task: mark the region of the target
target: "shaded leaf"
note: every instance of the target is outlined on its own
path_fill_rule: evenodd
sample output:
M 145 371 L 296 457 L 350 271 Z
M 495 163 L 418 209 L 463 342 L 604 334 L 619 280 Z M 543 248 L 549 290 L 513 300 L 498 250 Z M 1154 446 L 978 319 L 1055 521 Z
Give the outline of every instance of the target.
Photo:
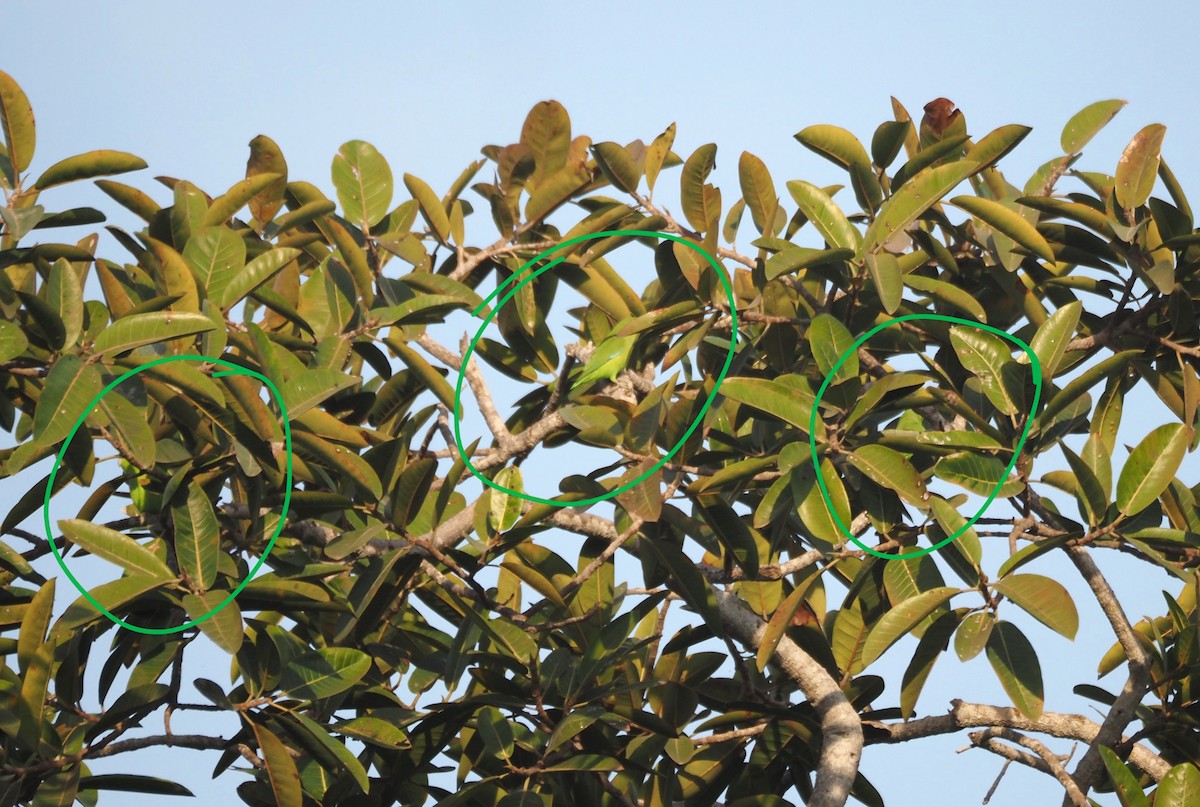
M 1021 631 L 1011 623 L 1002 620 L 997 621 L 987 641 L 987 657 L 1001 684 L 1019 711 L 1029 719 L 1036 720 L 1041 716 L 1044 699 L 1044 691 L 1040 665 L 1034 648 Z

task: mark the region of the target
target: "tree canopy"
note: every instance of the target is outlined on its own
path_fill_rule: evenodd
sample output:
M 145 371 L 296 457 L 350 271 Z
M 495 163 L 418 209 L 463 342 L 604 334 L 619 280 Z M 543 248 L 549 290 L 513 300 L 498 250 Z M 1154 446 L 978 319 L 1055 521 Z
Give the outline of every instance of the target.
M 148 167 L 133 154 L 98 149 L 33 172 L 34 112 L 15 79 L 1 72 L 0 425 L 13 439 L 0 458 L 8 506 L 0 534 L 0 805 L 95 805 L 102 790 L 187 794 L 171 780 L 136 772 L 137 751 L 155 745 L 212 750 L 215 776 L 244 761 L 247 805 L 739 805 L 884 803 L 858 766 L 868 746 L 968 731 L 971 744 L 1057 779 L 1066 805 L 1088 805 L 1090 793 L 1118 790 L 1122 804 L 1184 807 L 1200 800 L 1198 713 L 1200 492 L 1176 476 L 1197 441 L 1200 229 L 1162 153 L 1164 126 L 1145 126 L 1106 173 L 1081 167 L 1082 150 L 1124 104 L 1101 100 L 1069 118 L 1057 153 L 1018 186 L 998 166 L 1031 130 L 1014 124 L 978 134 L 945 98 L 929 103 L 919 123 L 901 106 L 864 141 L 837 125 L 807 125 L 794 138 L 845 172 L 844 186 L 788 180 L 784 197 L 763 160 L 741 153 L 733 189 L 712 184 L 717 144 L 675 154 L 675 127 L 625 145 L 573 133 L 566 109 L 550 100 L 532 108 L 515 143 L 486 146 L 447 189 L 394 171 L 374 145 L 352 139 L 332 159 L 333 198 L 289 172 L 283 152 L 266 134 L 250 140 L 245 178 L 213 195 L 181 178 L 157 177 L 168 193 L 105 178 Z M 1099 717 L 1047 712 L 1039 653 L 1012 615 L 1022 613 L 1070 639 L 1080 628 L 1077 607 L 1061 582 L 1037 571 L 1050 555 L 1069 558 L 1101 607 L 1115 644 L 1096 664 L 1117 683 L 1076 688 L 1096 701 Z M 1133 622 L 1094 560 L 1102 552 L 1162 570 L 1163 615 Z M 923 688 L 935 662 L 951 652 L 963 661 L 985 653 L 1009 702 L 974 703 Z M 104 223 L 107 214 L 87 206 L 50 212 L 58 186 L 90 180 L 137 226 L 58 244 L 51 229 Z M 1116 440 L 1127 396 L 1140 388 L 1172 413 L 1125 453 Z M 229 736 L 172 734 L 170 715 L 191 709 L 236 714 L 240 729 Z M 230 680 L 197 678 L 184 656 L 201 635 L 230 658 Z M 90 587 L 59 575 L 88 553 L 110 563 L 111 578 Z M 916 636 L 902 676 L 881 674 L 881 658 L 903 637 Z M 88 763 L 120 754 L 130 773 L 93 775 Z M 531 467 L 560 467 L 558 489 L 535 489 Z M 40 461 L 54 467 L 27 487 L 11 480 Z M 55 589 L 70 583 L 80 597 L 56 616 Z M 986 541 L 1005 547 L 1001 564 L 984 562 Z M 80 509 L 67 513 L 63 491 L 85 491 Z M 181 701 L 185 680 L 210 703 Z M 1060 751 L 1071 740 L 1084 748 L 1070 764 Z M 499 387 L 520 389 L 514 404 L 499 403 Z

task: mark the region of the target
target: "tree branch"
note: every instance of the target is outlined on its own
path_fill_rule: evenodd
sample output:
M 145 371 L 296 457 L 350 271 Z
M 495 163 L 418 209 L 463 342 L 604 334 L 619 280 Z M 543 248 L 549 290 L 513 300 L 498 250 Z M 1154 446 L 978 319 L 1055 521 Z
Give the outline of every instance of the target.
M 1100 745 L 1112 747 L 1121 742 L 1124 730 L 1136 717 L 1136 710 L 1150 687 L 1150 659 L 1140 642 L 1109 583 L 1095 563 L 1086 547 L 1077 545 L 1067 547 L 1068 555 L 1086 581 L 1109 621 L 1128 660 L 1129 674 L 1123 689 L 1114 701 L 1096 735 L 1089 743 L 1088 749 L 1076 767 L 1073 777 L 1082 793 L 1087 794 L 1103 777 L 1103 761 L 1100 755 Z M 1063 801 L 1069 807 L 1070 801 Z
M 1038 720 L 1031 720 L 1013 708 L 969 703 L 955 699 L 948 714 L 915 719 L 902 723 L 888 723 L 877 721 L 864 721 L 869 730 L 866 735 L 866 744 L 891 744 L 956 732 L 963 729 L 998 726 L 1091 743 L 1100 731 L 1100 725 L 1082 715 L 1044 712 Z M 1170 770 L 1171 764 L 1145 746 L 1135 743 L 1131 745 L 1130 761 L 1158 781 Z M 1129 740 L 1121 737 L 1120 742 L 1130 744 Z
M 774 652 L 774 660 L 800 687 L 816 712 L 821 724 L 821 747 L 813 792 L 806 802 L 809 807 L 840 807 L 847 802 L 859 767 L 864 741 L 860 717 L 842 690 L 821 664 L 784 635 Z M 745 646 L 756 649 L 761 645 L 767 624 L 731 592 L 715 591 L 723 623 Z

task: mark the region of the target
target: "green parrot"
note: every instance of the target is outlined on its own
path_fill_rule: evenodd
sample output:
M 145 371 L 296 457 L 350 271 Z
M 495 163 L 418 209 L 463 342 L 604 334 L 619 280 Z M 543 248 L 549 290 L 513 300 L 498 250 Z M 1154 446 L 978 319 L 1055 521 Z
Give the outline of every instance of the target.
M 618 374 L 627 367 L 632 349 L 637 340 L 637 335 L 615 336 L 615 331 L 600 342 L 595 348 L 591 357 L 584 365 L 581 372 L 574 382 L 568 397 L 573 400 L 596 382 L 605 379 L 611 382 L 615 382 Z
M 142 475 L 126 480 L 130 490 L 131 506 L 125 508 L 126 514 L 132 516 L 143 514 L 157 514 L 162 508 L 161 494 L 149 492 L 145 486 L 151 481 L 149 476 Z M 126 474 L 136 474 L 137 469 L 124 460 L 119 463 Z

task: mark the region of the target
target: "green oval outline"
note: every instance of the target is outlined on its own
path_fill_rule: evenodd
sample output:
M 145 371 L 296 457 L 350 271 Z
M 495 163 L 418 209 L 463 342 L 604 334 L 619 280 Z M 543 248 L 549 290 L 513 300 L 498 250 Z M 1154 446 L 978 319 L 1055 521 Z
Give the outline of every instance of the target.
M 468 456 L 461 436 L 460 401 L 467 364 L 486 328 L 499 311 L 516 293 L 520 288 L 564 260 L 565 256 L 557 258 L 520 281 L 506 294 L 483 321 L 465 353 L 458 373 L 452 414 L 455 440 L 460 456 L 471 473 L 487 486 L 527 501 L 558 507 L 572 507 L 590 505 L 612 498 L 644 481 L 657 471 L 677 453 L 699 425 L 715 399 L 734 358 L 737 341 L 738 318 L 732 285 L 723 268 L 712 255 L 700 246 L 681 236 L 656 231 L 636 230 L 609 230 L 577 236 L 539 253 L 524 264 L 476 307 L 472 313 L 477 317 L 483 308 L 534 263 L 556 251 L 585 240 L 622 236 L 665 238 L 685 245 L 700 253 L 714 269 L 727 295 L 731 320 L 730 344 L 726 359 L 713 387 L 695 419 L 674 447 L 651 468 L 635 479 L 601 496 L 567 502 L 546 499 L 509 489 L 485 477 L 473 464 Z
M 218 358 L 188 354 L 159 358 L 128 371 L 111 382 L 85 407 L 84 412 L 74 424 L 56 458 L 47 482 L 43 508 L 44 524 L 48 540 L 58 563 L 67 577 L 85 599 L 112 622 L 126 629 L 146 635 L 170 635 L 198 625 L 224 608 L 242 591 L 265 562 L 281 532 L 289 510 L 292 484 L 293 456 L 290 426 L 285 403 L 276 385 L 264 375 L 226 360 Z M 229 375 L 248 375 L 263 382 L 277 401 L 281 410 L 285 438 L 286 474 L 283 505 L 276 528 L 269 541 L 265 551 L 243 581 L 213 610 L 199 618 L 173 628 L 152 629 L 135 626 L 114 615 L 97 601 L 79 582 L 69 570 L 52 536 L 49 507 L 54 481 L 68 447 L 87 417 L 103 397 L 129 378 L 149 368 L 176 361 L 201 361 L 228 367 L 227 371 L 213 373 L 213 379 Z
M 932 313 L 914 313 L 890 319 L 866 332 L 837 360 L 819 388 L 813 403 L 809 427 L 809 441 L 815 477 L 824 502 L 831 516 L 842 532 L 863 551 L 886 560 L 899 560 L 924 556 L 950 543 L 972 527 L 994 501 L 1013 468 L 1030 432 L 1043 388 L 1043 375 L 1041 363 L 1030 345 L 1019 338 L 992 326 L 952 316 Z M 816 419 L 819 404 L 833 377 L 847 359 L 869 338 L 890 325 L 911 320 L 928 320 L 948 322 L 981 329 L 1002 337 L 1017 345 L 1029 356 L 1035 387 L 1035 392 L 1025 426 L 1001 478 L 978 512 L 962 527 L 938 543 L 928 548 L 912 552 L 892 555 L 880 552 L 867 546 L 857 539 L 841 520 L 837 513 L 820 469 L 815 438 Z

